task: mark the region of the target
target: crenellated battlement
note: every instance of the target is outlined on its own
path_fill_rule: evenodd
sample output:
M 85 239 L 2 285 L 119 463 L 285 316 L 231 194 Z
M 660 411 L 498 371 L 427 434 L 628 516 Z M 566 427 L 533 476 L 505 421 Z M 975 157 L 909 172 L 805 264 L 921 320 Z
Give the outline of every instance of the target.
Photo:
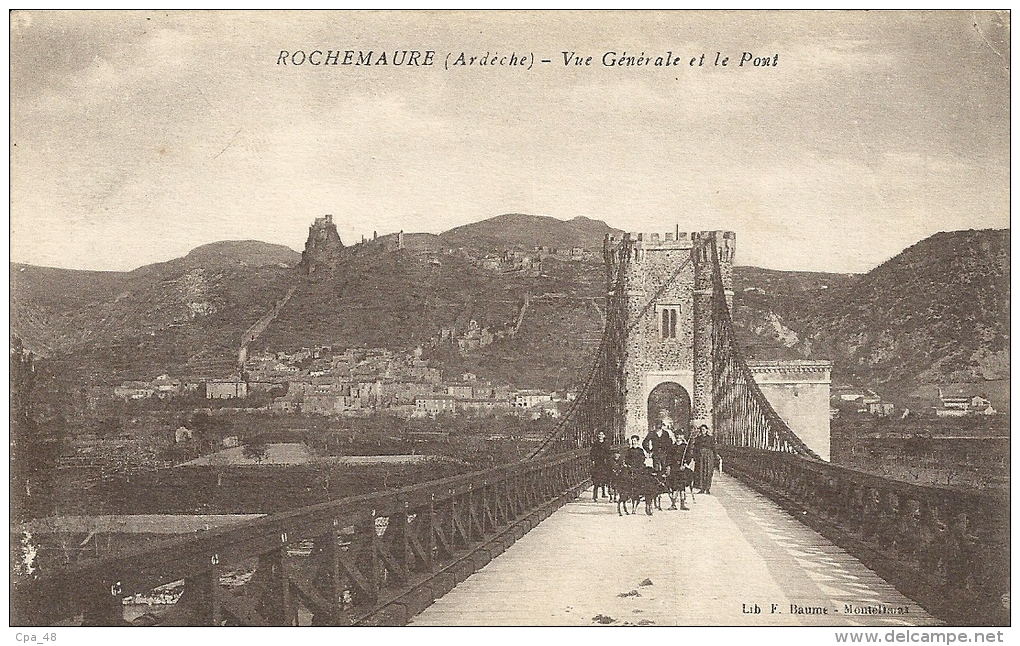
M 608 241 L 610 245 L 617 245 L 627 239 L 637 249 L 660 249 L 671 250 L 692 248 L 697 241 L 708 239 L 715 235 L 721 252 L 724 251 L 732 258 L 732 252 L 735 247 L 736 234 L 732 231 L 680 231 L 678 227 L 675 231 L 662 233 L 656 232 L 629 232 L 622 237 L 610 235 Z

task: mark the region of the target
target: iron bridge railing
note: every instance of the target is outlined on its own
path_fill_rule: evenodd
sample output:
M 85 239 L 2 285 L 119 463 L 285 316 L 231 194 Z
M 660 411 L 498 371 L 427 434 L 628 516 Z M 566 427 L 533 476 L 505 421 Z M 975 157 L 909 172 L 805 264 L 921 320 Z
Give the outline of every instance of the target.
M 1010 509 L 1008 492 L 973 491 L 902 482 L 787 453 L 762 451 L 754 448 L 719 447 L 725 470 L 796 512 L 796 517 L 823 533 L 940 618 L 954 625 L 1009 625 L 1008 594 L 1010 590 Z
M 492 559 L 558 508 L 575 497 L 588 480 L 587 450 L 573 451 L 403 488 L 316 505 L 190 536 L 174 538 L 126 556 L 72 564 L 30 580 L 11 583 L 11 625 L 125 625 L 125 600 L 163 596 L 165 612 L 140 615 L 134 625 L 402 625 Z

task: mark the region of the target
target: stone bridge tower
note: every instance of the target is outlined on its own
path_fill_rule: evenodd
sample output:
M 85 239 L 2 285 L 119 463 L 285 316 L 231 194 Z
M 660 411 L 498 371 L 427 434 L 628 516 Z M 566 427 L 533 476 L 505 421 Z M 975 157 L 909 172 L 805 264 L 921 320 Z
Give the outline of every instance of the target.
M 628 325 L 625 365 L 626 402 L 626 435 L 642 435 L 667 417 L 673 426 L 686 432 L 692 422 L 712 424 L 712 342 L 713 276 L 711 243 L 715 240 L 728 302 L 732 300 L 732 262 L 735 240 L 734 232 L 677 232 L 631 234 L 631 256 L 625 281 Z
M 712 243 L 716 246 L 726 306 L 733 310 L 732 270 L 737 236 L 729 231 L 684 232 L 678 231 L 662 234 L 630 233 L 630 256 L 624 282 L 627 324 L 624 364 L 625 400 L 625 434 L 643 436 L 667 417 L 674 428 L 689 432 L 691 425 L 713 425 L 713 354 L 714 300 Z M 826 361 L 777 361 L 751 363 L 749 367 L 765 396 L 791 429 L 823 459 L 829 457 L 829 430 L 828 407 L 830 363 Z

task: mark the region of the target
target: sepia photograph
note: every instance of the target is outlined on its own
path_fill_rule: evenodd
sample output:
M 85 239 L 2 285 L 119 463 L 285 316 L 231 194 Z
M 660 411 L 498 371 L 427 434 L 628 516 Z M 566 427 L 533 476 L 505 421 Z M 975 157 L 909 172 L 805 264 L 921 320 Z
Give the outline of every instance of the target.
M 789 642 L 1007 642 L 1010 609 L 1010 11 L 21 11 L 9 12 L 10 627 L 12 639 L 34 642 L 223 639 L 213 626 L 440 627 L 454 639 L 491 639 L 494 634 L 450 627 L 585 627 L 576 637 L 609 644 L 604 627 L 687 627 L 700 639 L 782 639 Z M 376 627 L 359 639 L 401 638 Z M 314 644 L 339 635 L 312 631 Z

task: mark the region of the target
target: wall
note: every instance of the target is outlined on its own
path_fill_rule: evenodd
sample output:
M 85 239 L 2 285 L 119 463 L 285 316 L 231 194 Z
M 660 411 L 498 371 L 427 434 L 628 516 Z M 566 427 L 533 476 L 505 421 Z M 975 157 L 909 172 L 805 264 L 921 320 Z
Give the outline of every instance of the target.
M 797 436 L 825 461 L 830 459 L 829 403 L 831 374 L 831 362 L 825 361 L 792 360 L 788 361 L 748 361 L 747 364 L 762 392 L 775 410 Z
M 666 241 L 660 234 L 631 234 L 634 249 L 627 277 L 628 325 L 635 325 L 627 337 L 626 382 L 626 434 L 647 434 L 647 396 L 655 386 L 664 381 L 674 381 L 692 393 L 693 357 L 693 299 L 694 269 L 690 260 L 692 243 L 686 232 L 679 240 Z M 686 261 L 686 265 L 656 300 L 657 304 L 679 306 L 676 338 L 662 339 L 660 331 L 660 308 L 651 305 L 642 315 L 642 310 L 653 296 Z

